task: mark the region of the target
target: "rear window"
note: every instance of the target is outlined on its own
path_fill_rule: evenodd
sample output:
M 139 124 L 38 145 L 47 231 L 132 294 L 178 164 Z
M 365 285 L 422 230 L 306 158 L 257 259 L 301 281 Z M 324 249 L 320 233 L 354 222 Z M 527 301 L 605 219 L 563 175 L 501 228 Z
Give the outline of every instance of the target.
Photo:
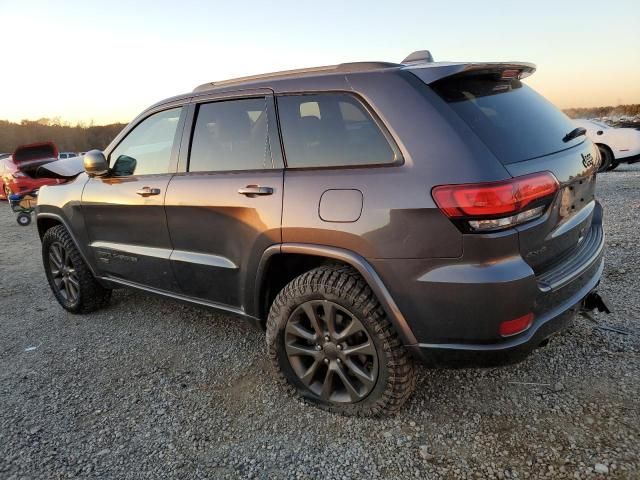
M 329 167 L 389 164 L 399 160 L 400 156 L 392 147 L 386 136 L 364 106 L 353 95 L 338 93 L 281 96 L 277 99 L 283 141 L 288 167 Z
M 582 136 L 565 143 L 562 138 L 575 128 L 569 118 L 552 104 L 533 90 L 516 79 L 508 80 L 498 80 L 492 75 L 465 76 L 442 79 L 431 86 L 471 128 L 503 164 L 514 163 L 550 154 L 573 146 L 583 142 L 586 137 Z

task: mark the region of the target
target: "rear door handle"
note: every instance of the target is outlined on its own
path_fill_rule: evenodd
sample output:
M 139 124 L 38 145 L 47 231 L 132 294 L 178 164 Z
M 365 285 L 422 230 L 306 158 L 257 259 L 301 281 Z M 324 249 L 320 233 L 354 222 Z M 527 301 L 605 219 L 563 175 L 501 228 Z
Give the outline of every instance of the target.
M 265 195 L 269 195 L 273 194 L 273 188 L 269 187 L 263 187 L 256 185 L 247 185 L 246 187 L 238 189 L 238 193 L 250 197 L 261 196 Z
M 136 195 L 137 194 L 144 197 L 159 195 L 162 191 L 158 188 L 144 187 L 141 189 L 136 191 Z

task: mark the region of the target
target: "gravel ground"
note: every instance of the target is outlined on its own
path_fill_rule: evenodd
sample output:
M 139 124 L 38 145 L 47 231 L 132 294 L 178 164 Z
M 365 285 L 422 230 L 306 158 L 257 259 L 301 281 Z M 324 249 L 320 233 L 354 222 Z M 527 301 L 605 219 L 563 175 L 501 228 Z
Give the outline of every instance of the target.
M 87 316 L 68 315 L 55 303 L 42 271 L 36 227 L 19 227 L 5 203 L 0 206 L 0 299 L 0 479 L 37 478 L 258 478 L 262 479 L 335 478 L 640 478 L 639 404 L 640 388 L 640 293 L 637 286 L 640 272 L 640 166 L 624 166 L 599 178 L 599 195 L 605 206 L 609 256 L 602 287 L 616 310 L 613 315 L 594 317 L 599 324 L 627 329 L 627 334 L 604 330 L 585 318 L 578 318 L 571 328 L 518 365 L 494 369 L 432 370 L 421 368 L 416 393 L 399 415 L 384 419 L 349 419 L 325 413 L 292 397 L 275 384 L 266 359 L 262 333 L 233 318 L 128 290 L 117 290 L 109 309 Z

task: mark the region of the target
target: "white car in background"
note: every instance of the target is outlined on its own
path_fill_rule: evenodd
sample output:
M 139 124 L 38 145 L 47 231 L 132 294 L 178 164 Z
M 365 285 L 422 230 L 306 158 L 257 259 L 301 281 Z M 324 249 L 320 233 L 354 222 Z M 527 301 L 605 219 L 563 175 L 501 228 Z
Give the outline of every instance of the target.
M 585 128 L 587 132 L 587 136 L 598 146 L 602 160 L 600 171 L 607 170 L 613 170 L 621 163 L 630 163 L 640 162 L 640 130 L 633 128 L 614 128 L 596 120 L 578 119 L 573 122 L 579 127 Z

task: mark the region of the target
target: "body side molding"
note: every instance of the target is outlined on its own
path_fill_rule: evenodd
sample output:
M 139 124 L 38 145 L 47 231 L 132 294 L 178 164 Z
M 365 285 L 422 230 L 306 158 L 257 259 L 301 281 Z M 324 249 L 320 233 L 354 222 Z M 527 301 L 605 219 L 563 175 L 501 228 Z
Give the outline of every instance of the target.
M 94 242 L 89 245 L 95 249 L 105 249 L 123 252 L 135 255 L 139 255 L 167 259 L 172 261 L 176 261 L 229 269 L 236 269 L 239 267 L 229 259 L 221 256 L 183 250 L 173 250 L 161 248 L 140 246 L 110 242 Z
M 169 259 L 172 250 L 162 248 L 150 247 L 111 242 L 97 241 L 91 243 L 90 247 L 94 249 L 104 249 L 127 253 L 135 255 L 166 259 Z

